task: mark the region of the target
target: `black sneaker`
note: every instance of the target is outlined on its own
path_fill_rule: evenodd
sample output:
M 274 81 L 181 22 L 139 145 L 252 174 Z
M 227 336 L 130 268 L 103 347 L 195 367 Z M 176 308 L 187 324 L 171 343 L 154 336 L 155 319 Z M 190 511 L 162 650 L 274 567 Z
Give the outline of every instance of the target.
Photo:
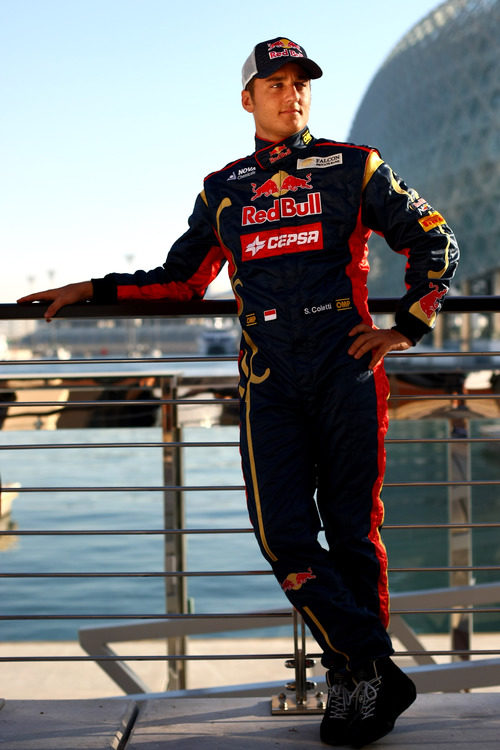
M 320 728 L 320 736 L 322 741 L 327 744 L 337 746 L 348 744 L 348 737 L 347 733 L 351 693 L 355 686 L 350 676 L 330 670 L 326 673 L 326 680 L 328 688 L 328 697 L 327 704 Z
M 416 689 L 414 683 L 388 657 L 374 661 L 366 670 L 361 670 L 353 675 L 355 688 L 351 696 L 348 732 L 352 747 L 360 748 L 384 736 L 393 729 L 396 718 L 412 704 L 416 697 Z

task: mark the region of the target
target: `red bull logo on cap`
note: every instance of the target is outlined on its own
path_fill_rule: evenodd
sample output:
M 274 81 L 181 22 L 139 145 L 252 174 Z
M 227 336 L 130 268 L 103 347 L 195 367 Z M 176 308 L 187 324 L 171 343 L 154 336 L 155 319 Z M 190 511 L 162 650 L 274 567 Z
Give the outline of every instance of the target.
M 291 590 L 296 591 L 300 589 L 308 580 L 315 579 L 316 577 L 312 572 L 311 566 L 307 571 L 303 572 L 294 573 L 290 573 L 281 584 L 282 589 L 286 592 Z
M 296 57 L 305 57 L 304 53 L 301 47 L 297 44 L 288 39 L 282 38 L 268 44 L 268 51 L 270 59 L 287 56 Z

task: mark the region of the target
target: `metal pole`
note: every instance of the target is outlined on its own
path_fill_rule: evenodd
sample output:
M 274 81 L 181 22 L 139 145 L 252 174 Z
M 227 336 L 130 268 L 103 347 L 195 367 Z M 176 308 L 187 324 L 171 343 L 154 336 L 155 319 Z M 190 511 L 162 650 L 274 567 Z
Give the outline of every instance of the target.
M 185 577 L 169 576 L 166 580 L 166 613 L 187 614 L 187 602 L 186 581 Z M 165 490 L 164 495 L 164 518 L 165 528 L 180 529 L 185 527 L 183 491 Z M 163 450 L 163 477 L 165 486 L 183 486 L 181 447 L 164 445 Z M 182 571 L 186 569 L 185 537 L 181 533 L 165 537 L 165 572 Z M 162 437 L 164 443 L 181 441 L 181 428 L 179 424 L 176 404 L 162 404 Z M 185 660 L 168 662 L 167 690 L 187 689 L 187 666 Z M 161 377 L 161 399 L 176 399 L 178 386 L 176 376 Z M 186 655 L 186 638 L 181 636 L 167 639 L 167 653 L 172 654 Z
M 449 480 L 453 482 L 468 482 L 471 477 L 471 443 L 459 443 L 449 442 L 448 449 Z M 448 488 L 448 502 L 449 522 L 453 524 L 467 524 L 472 522 L 471 501 L 471 486 L 459 485 Z M 472 566 L 472 530 L 468 529 L 449 529 L 449 566 Z M 473 629 L 473 612 L 450 614 L 451 649 L 455 650 L 470 650 L 471 640 Z M 465 406 L 461 398 L 455 405 L 456 415 L 449 418 L 449 433 L 451 438 L 465 438 L 469 436 L 469 419 L 463 414 Z M 450 571 L 449 578 L 450 586 L 472 585 L 474 581 L 471 571 Z M 469 659 L 468 655 L 454 656 L 452 660 Z

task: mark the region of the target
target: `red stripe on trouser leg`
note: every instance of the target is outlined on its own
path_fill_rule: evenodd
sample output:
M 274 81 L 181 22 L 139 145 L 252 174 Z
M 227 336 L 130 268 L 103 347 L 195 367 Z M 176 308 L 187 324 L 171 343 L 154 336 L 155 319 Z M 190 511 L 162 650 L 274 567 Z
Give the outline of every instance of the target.
M 389 395 L 389 384 L 383 365 L 379 364 L 375 367 L 374 375 L 377 398 L 378 432 L 378 477 L 373 487 L 373 503 L 371 517 L 371 527 L 369 538 L 375 548 L 380 567 L 378 587 L 380 606 L 380 618 L 383 625 L 387 628 L 389 621 L 389 595 L 387 569 L 387 554 L 385 546 L 382 541 L 379 530 L 384 520 L 384 507 L 380 497 L 384 477 L 386 462 L 386 454 L 384 442 L 388 426 L 388 413 L 387 402 Z

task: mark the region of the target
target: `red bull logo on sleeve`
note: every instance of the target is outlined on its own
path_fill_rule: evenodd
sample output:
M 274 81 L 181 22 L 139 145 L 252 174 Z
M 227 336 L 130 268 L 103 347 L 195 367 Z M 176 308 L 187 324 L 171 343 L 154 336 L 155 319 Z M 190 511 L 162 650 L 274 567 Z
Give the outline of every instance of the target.
M 300 589 L 308 580 L 315 579 L 316 577 L 312 572 L 311 566 L 307 571 L 303 572 L 294 573 L 290 573 L 281 584 L 282 589 L 286 592 L 291 590 L 296 591 Z
M 439 306 L 439 300 L 445 295 L 447 290 L 445 289 L 440 290 L 438 285 L 431 282 L 428 284 L 432 291 L 431 291 L 419 300 L 419 304 L 422 311 L 428 320 L 431 321 L 435 313 Z

